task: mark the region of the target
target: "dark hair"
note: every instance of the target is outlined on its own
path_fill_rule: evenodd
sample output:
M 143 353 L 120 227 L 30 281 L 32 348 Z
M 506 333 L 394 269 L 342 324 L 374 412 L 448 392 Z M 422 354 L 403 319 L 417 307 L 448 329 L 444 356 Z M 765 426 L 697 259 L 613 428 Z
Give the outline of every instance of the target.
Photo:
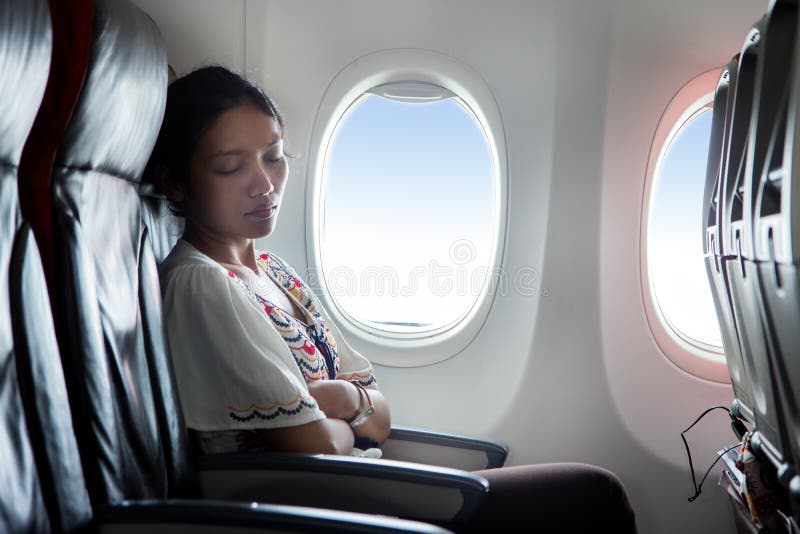
M 198 69 L 172 82 L 168 88 L 165 114 L 157 140 L 144 174 L 143 179 L 154 184 L 155 171 L 162 166 L 168 168 L 170 181 L 174 184 L 189 189 L 189 163 L 200 139 L 223 112 L 245 103 L 251 104 L 270 117 L 274 118 L 283 133 L 284 123 L 283 118 L 273 100 L 257 85 L 221 66 L 211 66 Z M 170 202 L 170 209 L 175 215 L 184 216 L 180 204 Z

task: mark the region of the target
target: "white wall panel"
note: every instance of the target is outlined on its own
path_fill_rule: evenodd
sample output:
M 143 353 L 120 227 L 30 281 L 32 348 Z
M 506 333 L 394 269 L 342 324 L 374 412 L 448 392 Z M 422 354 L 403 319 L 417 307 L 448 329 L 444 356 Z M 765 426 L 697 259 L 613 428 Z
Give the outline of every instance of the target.
M 159 26 L 167 46 L 169 62 L 180 76 L 198 67 L 213 64 L 221 64 L 226 65 L 238 71 L 242 71 L 245 64 L 244 51 L 245 42 L 244 25 L 244 0 L 131 0 L 152 16 Z

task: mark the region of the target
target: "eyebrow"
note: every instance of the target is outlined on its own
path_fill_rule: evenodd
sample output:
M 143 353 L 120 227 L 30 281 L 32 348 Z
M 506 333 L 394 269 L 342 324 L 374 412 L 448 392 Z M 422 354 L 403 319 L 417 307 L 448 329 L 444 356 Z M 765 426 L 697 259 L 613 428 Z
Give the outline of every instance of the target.
M 219 157 L 231 156 L 242 155 L 247 151 L 240 149 L 231 149 L 233 150 L 222 151 L 216 152 L 208 156 L 207 159 L 211 159 Z M 262 145 L 261 149 L 266 149 L 278 144 L 283 140 L 280 136 L 272 141 Z

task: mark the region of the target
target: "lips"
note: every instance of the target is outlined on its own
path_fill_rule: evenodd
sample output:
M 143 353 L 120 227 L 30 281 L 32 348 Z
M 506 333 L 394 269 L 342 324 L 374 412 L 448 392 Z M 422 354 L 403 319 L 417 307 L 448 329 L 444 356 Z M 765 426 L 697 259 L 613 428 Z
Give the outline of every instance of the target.
M 267 205 L 261 206 L 253 210 L 246 213 L 246 215 L 253 216 L 258 218 L 265 219 L 272 217 L 275 213 L 277 209 L 277 204 Z

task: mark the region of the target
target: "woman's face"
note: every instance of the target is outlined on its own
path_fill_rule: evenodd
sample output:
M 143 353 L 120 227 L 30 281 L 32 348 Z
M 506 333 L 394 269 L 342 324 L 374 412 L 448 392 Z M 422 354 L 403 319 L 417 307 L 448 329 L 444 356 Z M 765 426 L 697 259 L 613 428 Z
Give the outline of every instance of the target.
M 258 238 L 270 234 L 275 227 L 278 212 L 288 173 L 288 167 L 283 148 L 282 132 L 276 120 L 249 104 L 243 104 L 223 112 L 200 139 L 190 162 L 190 185 L 184 199 L 184 210 L 187 222 L 209 237 L 224 241 L 235 241 Z

